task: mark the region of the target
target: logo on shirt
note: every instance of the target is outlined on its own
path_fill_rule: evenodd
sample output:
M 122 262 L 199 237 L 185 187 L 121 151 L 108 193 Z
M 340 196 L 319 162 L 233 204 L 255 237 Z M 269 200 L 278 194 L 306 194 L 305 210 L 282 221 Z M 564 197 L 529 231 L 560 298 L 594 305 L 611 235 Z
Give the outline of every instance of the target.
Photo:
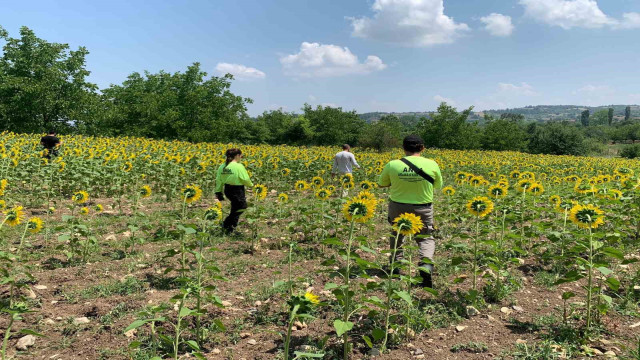
M 399 179 L 409 182 L 419 182 L 424 180 L 421 176 L 414 172 L 411 168 L 407 167 L 405 167 L 402 172 L 398 174 Z

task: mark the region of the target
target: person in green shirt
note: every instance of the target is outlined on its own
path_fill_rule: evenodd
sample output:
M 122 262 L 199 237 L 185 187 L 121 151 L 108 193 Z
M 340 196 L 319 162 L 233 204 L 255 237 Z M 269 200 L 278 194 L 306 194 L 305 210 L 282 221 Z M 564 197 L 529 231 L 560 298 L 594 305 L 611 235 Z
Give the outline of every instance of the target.
M 245 186 L 250 187 L 254 187 L 252 183 L 246 169 L 240 162 L 242 158 L 242 154 L 241 149 L 233 148 L 226 151 L 226 161 L 218 168 L 217 172 L 215 192 L 218 200 L 223 201 L 225 196 L 231 201 L 231 209 L 229 215 L 223 220 L 223 229 L 226 234 L 231 234 L 237 226 L 241 215 L 247 207 L 247 203 L 245 193 Z
M 435 250 L 435 240 L 432 234 L 434 230 L 433 221 L 433 198 L 434 188 L 442 188 L 442 177 L 440 169 L 437 163 L 420 155 L 424 148 L 424 141 L 417 135 L 408 135 L 403 141 L 403 147 L 406 156 L 399 160 L 393 160 L 386 164 L 379 178 L 378 185 L 382 187 L 390 187 L 388 213 L 388 220 L 390 224 L 401 214 L 409 213 L 417 215 L 422 221 L 424 225 L 420 233 L 414 236 L 419 248 L 421 274 L 422 278 L 422 286 L 432 288 L 433 257 Z M 402 245 L 404 240 L 402 236 L 397 237 L 395 229 L 390 238 L 390 249 L 396 248 L 395 262 L 400 261 L 403 257 Z

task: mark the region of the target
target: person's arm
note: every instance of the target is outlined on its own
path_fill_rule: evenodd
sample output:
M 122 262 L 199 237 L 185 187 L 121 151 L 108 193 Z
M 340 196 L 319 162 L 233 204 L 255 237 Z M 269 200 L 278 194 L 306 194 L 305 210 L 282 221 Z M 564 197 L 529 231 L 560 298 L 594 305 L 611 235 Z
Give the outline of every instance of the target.
M 360 165 L 357 162 L 355 158 L 355 155 L 351 153 L 351 157 L 350 157 L 352 162 L 355 167 L 356 165 L 356 168 L 360 169 Z
M 240 164 L 240 168 L 238 170 L 238 178 L 242 184 L 248 187 L 253 187 L 253 184 L 244 166 L 245 165 Z
M 378 186 L 381 188 L 385 188 L 390 186 L 391 184 L 389 172 L 390 172 L 390 163 L 387 163 L 383 169 L 378 181 Z
M 434 189 L 441 189 L 443 185 L 443 181 L 441 172 L 439 167 L 436 162 L 435 168 L 434 185 Z
M 221 177 L 224 165 L 221 165 L 218 169 L 216 177 L 216 181 L 215 190 L 216 197 L 219 201 L 223 201 L 224 200 L 223 189 L 223 185 Z

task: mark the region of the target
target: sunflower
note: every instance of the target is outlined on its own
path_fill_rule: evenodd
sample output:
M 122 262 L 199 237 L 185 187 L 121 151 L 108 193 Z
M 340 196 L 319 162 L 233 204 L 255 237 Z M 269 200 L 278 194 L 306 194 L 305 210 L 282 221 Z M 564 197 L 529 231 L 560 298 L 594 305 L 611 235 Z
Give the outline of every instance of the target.
M 297 180 L 294 186 L 296 190 L 301 191 L 303 191 L 309 189 L 310 186 L 309 185 L 306 181 L 302 180 Z
M 290 174 L 291 170 L 287 168 L 282 168 L 280 172 L 282 176 L 288 176 Z
M 513 172 L 512 170 L 509 176 L 512 179 L 516 179 L 520 178 L 521 173 L 517 170 L 513 170 Z
M 468 202 L 466 206 L 469 212 L 475 216 L 480 217 L 484 217 L 490 213 L 494 209 L 494 204 L 489 198 L 485 197 L 476 197 Z
M 202 194 L 202 192 L 201 188 L 195 185 L 187 185 L 186 187 L 181 190 L 182 197 L 185 202 L 187 203 L 191 203 L 197 201 L 201 198 Z
M 482 176 L 473 176 L 469 181 L 470 184 L 475 187 L 480 186 L 484 184 L 485 180 Z
M 52 206 L 48 208 L 47 211 L 48 214 L 52 214 L 55 213 L 56 209 L 56 208 Z
M 204 214 L 204 219 L 208 221 L 220 221 L 222 217 L 222 212 L 220 208 L 216 206 L 212 206 L 207 209 Z
M 198 164 L 196 168 L 196 173 L 201 174 L 205 173 L 207 171 L 207 167 L 205 163 L 202 162 Z
M 353 182 L 353 175 L 350 173 L 346 173 L 342 175 L 341 179 L 341 183 L 345 184 L 346 183 Z
M 267 195 L 267 187 L 264 185 L 260 184 L 256 184 L 253 188 L 253 190 L 257 199 L 259 200 L 263 200 Z
M 528 179 L 523 179 L 519 181 L 518 182 L 516 186 L 516 187 L 519 192 L 524 192 L 529 191 L 529 190 L 534 183 L 532 180 Z
M 556 204 L 555 209 L 557 212 L 564 213 L 565 211 L 569 211 L 576 203 L 573 201 L 564 201 L 562 200 Z
M 99 213 L 103 212 L 104 208 L 103 205 L 99 204 L 97 204 L 94 208 L 94 210 L 98 213 Z
M 589 184 L 588 182 L 584 182 L 580 179 L 575 183 L 574 190 L 574 191 L 580 194 L 592 194 L 596 192 L 596 190 L 593 185 Z
M 587 228 L 595 229 L 604 224 L 604 220 L 603 211 L 597 207 L 591 204 L 583 205 L 575 204 L 570 211 L 569 219 L 580 228 L 589 229 Z
M 538 183 L 533 183 L 528 189 L 527 191 L 532 193 L 537 196 L 542 195 L 540 194 L 544 193 L 544 188 L 542 184 Z
M 397 217 L 393 221 L 393 229 L 398 232 L 402 235 L 414 235 L 418 233 L 423 229 L 424 225 L 420 217 L 412 213 L 404 213 Z
M 286 203 L 288 200 L 289 199 L 287 194 L 285 193 L 280 193 L 278 196 L 279 201 L 283 203 Z
M 0 210 L 4 210 L 6 207 L 6 202 L 5 200 L 1 200 L 0 198 Z
M 454 176 L 457 182 L 458 181 L 466 181 L 466 178 L 467 180 L 469 174 L 468 174 L 464 172 L 457 172 Z
M 147 198 L 151 196 L 152 192 L 152 190 L 149 185 L 145 185 L 140 188 L 140 196 L 143 198 Z
M 314 187 L 319 188 L 323 186 L 324 185 L 324 181 L 321 177 L 317 176 L 316 176 L 312 178 L 311 183 L 312 183 Z
M 7 189 L 6 188 L 8 185 L 8 180 L 6 179 L 1 179 L 0 182 L 0 192 L 2 192 Z
M 373 189 L 375 185 L 371 182 L 366 180 L 360 183 L 360 188 L 364 190 L 368 190 Z
M 88 215 L 89 213 L 89 208 L 87 207 L 82 207 L 80 210 L 80 214 L 83 215 Z
M 354 182 L 346 182 L 342 184 L 343 189 L 350 189 L 354 188 L 355 185 Z
M 362 199 L 374 201 L 376 201 L 375 195 L 370 192 L 366 190 L 364 190 L 359 193 L 358 192 L 357 198 Z
M 324 188 L 320 188 L 322 189 L 318 189 L 315 193 L 315 196 L 317 199 L 324 200 L 328 199 L 331 194 L 332 193 L 328 190 Z
M 33 217 L 28 220 L 27 224 L 27 228 L 30 233 L 35 234 L 41 231 L 43 227 L 43 220 L 38 217 Z
M 4 211 L 5 218 L 5 222 L 10 226 L 14 226 L 18 225 L 22 222 L 22 218 L 24 215 L 23 207 L 21 206 L 17 206 L 5 212 Z
M 623 195 L 623 194 L 620 190 L 614 189 L 610 189 L 608 198 L 611 200 L 620 200 Z
M 443 187 L 442 192 L 447 196 L 452 196 L 454 195 L 456 191 L 453 187 L 449 186 L 448 186 L 444 188 Z
M 374 214 L 375 204 L 373 201 L 363 199 L 353 198 L 346 203 L 343 208 L 343 213 L 345 217 L 348 221 L 354 221 L 359 223 L 363 223 L 367 221 L 372 218 Z
M 330 185 L 326 188 L 333 193 L 334 191 L 335 193 L 335 187 L 334 185 Z
M 488 191 L 488 195 L 494 198 L 502 198 L 506 196 L 508 192 L 509 191 L 505 188 L 499 185 L 494 185 L 490 187 Z
M 320 303 L 319 297 L 311 292 L 309 291 L 307 292 L 306 292 L 304 296 L 305 298 L 306 299 L 313 304 L 316 305 Z
M 121 167 L 122 171 L 126 172 L 130 172 L 133 168 L 133 164 L 131 162 L 127 162 Z
M 556 206 L 562 202 L 561 197 L 558 195 L 553 195 L 549 197 L 549 201 L 555 206 Z
M 72 199 L 76 204 L 83 204 L 88 201 L 89 197 L 89 194 L 85 191 L 78 191 L 73 194 Z

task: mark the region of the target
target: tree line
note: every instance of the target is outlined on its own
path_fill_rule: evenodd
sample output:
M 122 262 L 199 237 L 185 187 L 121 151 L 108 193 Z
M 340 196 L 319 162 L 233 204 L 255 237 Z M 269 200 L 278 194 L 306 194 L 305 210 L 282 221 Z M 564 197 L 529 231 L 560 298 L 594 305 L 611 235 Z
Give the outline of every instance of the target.
M 305 145 L 336 145 L 347 143 L 380 151 L 399 146 L 402 137 L 410 133 L 421 134 L 428 146 L 440 148 L 526 151 L 536 153 L 581 155 L 600 150 L 608 142 L 634 142 L 640 139 L 640 124 L 630 118 L 630 107 L 624 121 L 614 122 L 611 109 L 592 114 L 582 112 L 581 124 L 566 122 L 537 123 L 525 121 L 523 115 L 507 113 L 496 117 L 487 115 L 479 121 L 468 121 L 473 108 L 459 111 L 443 102 L 436 111 L 415 120 L 387 115 L 376 121 L 366 121 L 355 112 L 327 106 L 304 105 L 299 113 L 271 109 L 252 119 L 247 113 L 247 105 L 253 100 L 236 95 L 230 90 L 233 75 L 210 76 L 195 62 L 183 72 L 133 72 L 121 83 L 101 89 L 87 80 L 90 73 L 86 65 L 87 49 L 83 47 L 73 50 L 66 44 L 51 43 L 38 37 L 31 29 L 22 26 L 19 38 L 13 38 L 0 26 L 0 40 L 5 42 L 0 60 L 0 131 L 42 132 L 54 129 L 62 133 L 75 133 L 99 136 L 136 136 L 170 140 L 176 139 L 197 142 L 230 142 Z

